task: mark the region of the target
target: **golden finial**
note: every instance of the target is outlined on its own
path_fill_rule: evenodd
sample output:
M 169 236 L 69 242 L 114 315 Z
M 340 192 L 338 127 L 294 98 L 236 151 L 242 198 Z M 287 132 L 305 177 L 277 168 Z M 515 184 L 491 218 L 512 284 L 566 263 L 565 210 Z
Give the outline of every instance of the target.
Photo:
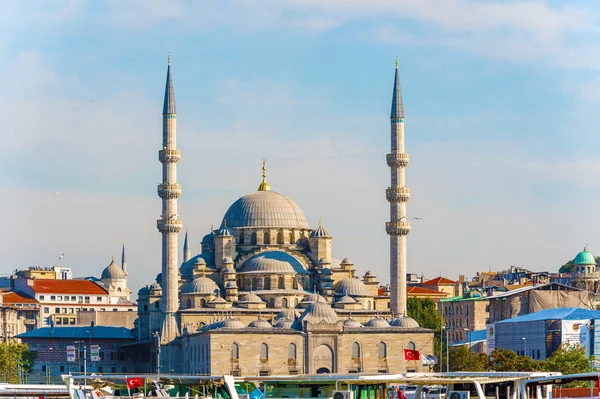
M 259 186 L 258 191 L 267 191 L 271 190 L 271 189 L 266 179 L 266 159 L 263 159 L 262 174 L 262 182 Z
M 112 260 L 114 263 L 114 252 L 112 255 Z
M 210 228 L 210 232 L 214 232 L 214 225 L 211 224 Z
M 395 64 L 395 68 L 398 69 L 398 58 L 396 55 Z
M 201 270 L 202 273 L 201 276 L 202 277 L 204 278 L 205 276 L 205 267 L 206 267 L 203 263 Z
M 319 228 L 322 228 L 322 219 L 319 219 Z
M 226 230 L 227 228 L 227 222 L 225 218 L 223 222 L 223 226 Z
M 168 55 L 168 66 L 170 66 L 170 60 L 171 62 L 170 54 L 169 52 Z
M 348 270 L 349 274 L 349 277 L 352 278 L 353 277 L 352 274 L 352 270 L 350 269 Z

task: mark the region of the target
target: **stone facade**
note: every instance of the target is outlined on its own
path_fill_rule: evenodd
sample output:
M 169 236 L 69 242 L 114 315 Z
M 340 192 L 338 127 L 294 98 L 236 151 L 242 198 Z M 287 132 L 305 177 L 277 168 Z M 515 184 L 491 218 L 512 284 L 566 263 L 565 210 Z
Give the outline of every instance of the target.
M 438 305 L 438 309 L 446 323 L 446 328 L 448 328 L 448 338 L 450 343 L 459 342 L 465 342 L 468 338 L 467 333 L 470 331 L 484 330 L 489 320 L 489 301 L 487 297 L 470 298 L 456 297 L 441 300 Z

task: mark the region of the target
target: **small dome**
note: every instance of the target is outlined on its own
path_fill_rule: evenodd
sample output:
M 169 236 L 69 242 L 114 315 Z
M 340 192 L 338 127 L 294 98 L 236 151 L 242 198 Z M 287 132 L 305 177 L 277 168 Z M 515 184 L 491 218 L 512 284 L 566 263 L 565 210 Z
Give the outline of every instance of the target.
M 199 257 L 196 258 L 194 264 L 197 265 L 205 265 L 207 264 L 204 258 L 203 258 L 199 256 Z
M 227 274 L 231 274 L 235 273 L 235 270 L 234 269 L 230 267 L 227 267 L 224 269 L 224 273 Z
M 113 257 L 111 262 L 103 271 L 101 275 L 101 279 L 126 279 L 126 276 L 121 267 L 116 264 Z
M 267 251 L 254 256 L 245 261 L 240 269 L 240 273 L 262 273 L 266 274 L 273 273 L 295 273 L 308 274 L 308 273 L 300 261 L 293 256 L 285 252 L 279 251 Z
M 364 325 L 368 327 L 379 328 L 383 328 L 390 327 L 390 324 L 385 320 L 381 318 L 377 317 L 369 320 L 369 321 Z
M 245 328 L 245 326 L 240 320 L 233 318 L 229 318 L 222 321 L 222 328 Z
M 573 262 L 574 265 L 595 265 L 596 263 L 595 257 L 589 252 L 585 249 L 584 250 L 578 253 Z
M 143 287 L 138 291 L 138 295 L 142 295 L 150 293 L 149 292 L 149 286 L 147 285 Z
M 341 266 L 341 260 L 337 258 L 332 258 L 331 261 L 331 268 L 334 269 L 339 269 Z
M 286 309 L 277 314 L 276 318 L 275 316 L 275 320 L 286 319 L 294 320 L 298 317 L 298 312 L 293 309 Z
M 345 327 L 358 328 L 363 327 L 361 323 L 354 319 L 350 318 L 349 318 L 344 321 L 344 325 Z
M 303 299 L 302 302 L 303 303 L 313 303 L 318 302 L 327 303 L 326 299 L 320 295 L 315 293 L 311 294 L 310 294 Z
M 353 262 L 347 257 L 343 259 L 340 264 L 343 265 L 353 265 Z
M 342 295 L 361 296 L 367 296 L 369 295 L 367 286 L 361 281 L 356 278 L 347 277 L 337 282 L 335 286 L 335 292 Z
M 228 289 L 237 289 L 238 287 L 236 282 L 234 281 L 230 281 L 226 283 L 225 288 Z
M 402 328 L 418 328 L 420 327 L 417 321 L 412 318 L 407 316 L 397 318 L 393 319 L 389 322 L 389 325 Z
M 162 290 L 161 286 L 157 283 L 154 283 L 152 284 L 148 287 L 150 291 L 157 290 Z
M 327 268 L 325 268 L 321 270 L 321 274 L 324 275 L 331 275 L 332 273 L 331 269 Z
M 222 227 L 225 221 L 230 228 L 241 228 L 245 227 L 262 228 L 283 228 L 306 229 L 310 228 L 304 214 L 298 205 L 293 201 L 287 197 L 272 190 L 268 191 L 258 191 L 240 198 L 230 206 L 223 219 Z
M 212 304 L 221 303 L 227 303 L 227 301 L 221 297 L 217 296 L 208 302 L 209 303 L 214 303 Z
M 230 237 L 234 235 L 232 230 L 231 230 L 227 227 L 222 227 L 217 231 L 215 235 L 217 236 L 221 236 Z
M 214 242 L 215 233 L 211 232 L 210 233 L 205 235 L 202 240 L 201 242 L 204 243 L 210 243 Z
M 277 320 L 273 326 L 273 327 L 278 328 L 284 328 L 288 329 L 292 327 L 293 323 L 293 321 L 287 318 L 279 318 L 281 319 Z
M 294 323 L 292 327 L 298 330 L 302 330 L 304 321 L 309 322 L 312 324 L 334 324 L 338 322 L 339 318 L 337 314 L 327 303 L 319 302 L 314 302 L 308 306 L 304 312 Z
M 269 329 L 273 327 L 268 321 L 260 319 L 258 319 L 256 320 L 251 322 L 248 326 L 248 327 L 255 328 L 265 328 Z
M 232 264 L 234 263 L 232 259 L 233 258 L 227 257 L 225 257 L 222 261 L 223 264 Z
M 323 228 L 321 222 L 319 222 L 319 227 L 316 229 L 311 231 L 310 236 L 310 238 L 331 238 L 330 234 L 327 230 Z
M 354 304 L 356 303 L 356 300 L 351 297 L 347 295 L 344 296 L 340 298 L 336 301 L 337 303 Z
M 371 270 L 370 270 L 365 273 L 364 277 L 376 277 L 376 274 Z
M 219 289 L 218 288 L 217 284 L 212 280 L 208 278 L 204 277 L 199 277 L 188 283 L 182 288 L 182 293 L 187 294 L 193 293 L 202 294 L 212 294 Z
M 264 303 L 264 302 L 258 295 L 251 293 L 249 294 L 247 294 L 240 298 L 239 303 Z

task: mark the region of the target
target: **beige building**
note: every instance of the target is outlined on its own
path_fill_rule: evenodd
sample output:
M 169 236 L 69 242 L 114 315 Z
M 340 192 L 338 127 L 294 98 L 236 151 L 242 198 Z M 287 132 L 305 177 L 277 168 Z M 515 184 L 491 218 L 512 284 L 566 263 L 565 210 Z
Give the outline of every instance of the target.
M 469 331 L 485 330 L 489 317 L 489 298 L 484 296 L 470 296 L 466 292 L 464 296 L 442 299 L 438 304 L 438 309 L 440 313 L 445 321 L 445 325 L 448 330 L 448 340 L 450 343 L 461 342 L 465 342 Z

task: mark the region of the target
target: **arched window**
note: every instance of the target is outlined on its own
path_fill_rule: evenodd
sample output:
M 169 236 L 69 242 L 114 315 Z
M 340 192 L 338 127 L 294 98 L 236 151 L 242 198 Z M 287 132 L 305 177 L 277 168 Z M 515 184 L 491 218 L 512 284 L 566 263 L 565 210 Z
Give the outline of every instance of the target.
M 274 298 L 270 298 L 269 301 L 269 307 L 271 308 L 275 308 L 275 302 Z
M 201 298 L 200 301 L 200 307 L 206 307 L 206 300 L 203 298 Z
M 271 289 L 270 278 L 271 277 L 266 277 L 263 282 L 263 289 L 265 290 L 269 290 Z
M 232 343 L 230 350 L 230 357 L 232 360 L 236 360 L 239 359 L 239 345 L 236 343 Z
M 287 308 L 288 306 L 288 302 L 287 298 L 283 298 L 282 301 L 282 306 L 283 308 Z
M 294 308 L 296 308 L 298 306 L 299 302 L 298 298 L 295 298 L 294 301 Z
M 416 350 L 416 344 L 414 342 L 410 341 L 408 345 L 408 348 L 406 349 L 412 350 Z
M 117 292 L 122 292 L 122 290 L 119 286 L 117 289 Z
M 265 233 L 264 231 L 263 240 L 263 244 L 270 244 L 270 235 L 268 231 L 266 231 Z
M 387 347 L 386 343 L 382 342 L 381 341 L 378 345 L 378 356 L 381 358 L 386 358 L 387 356 Z
M 188 298 L 186 302 L 186 307 L 188 308 L 192 308 L 192 303 L 191 299 Z
M 354 358 L 360 358 L 361 356 L 361 348 L 359 343 L 358 342 L 354 342 L 352 346 L 352 351 L 351 351 L 353 359 Z
M 283 289 L 285 288 L 284 284 L 284 280 L 283 276 L 279 276 L 281 277 L 278 277 L 278 287 L 279 289 Z
M 252 290 L 258 290 L 258 285 L 259 279 L 257 277 L 253 277 L 252 280 Z
M 283 239 L 283 235 L 281 231 L 280 230 L 277 234 L 277 243 L 280 244 L 284 244 Z
M 289 242 L 290 244 L 294 244 L 294 237 L 293 232 L 290 232 L 289 235 Z
M 257 236 L 256 232 L 252 232 L 251 235 L 251 240 L 250 244 L 252 245 L 256 245 L 257 241 Z
M 245 235 L 243 231 L 239 233 L 239 244 L 244 244 Z
M 266 343 L 262 343 L 260 347 L 260 360 L 268 360 L 269 352 L 268 346 Z
M 292 288 L 294 289 L 298 289 L 298 282 L 296 278 L 297 277 L 292 277 Z
M 296 359 L 297 347 L 295 343 L 290 343 L 288 346 L 288 359 Z

